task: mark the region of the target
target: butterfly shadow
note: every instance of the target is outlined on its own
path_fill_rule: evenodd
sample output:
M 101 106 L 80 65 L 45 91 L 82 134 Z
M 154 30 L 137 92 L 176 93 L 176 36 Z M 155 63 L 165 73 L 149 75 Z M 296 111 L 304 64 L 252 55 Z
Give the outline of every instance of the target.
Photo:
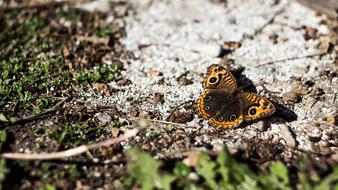
M 263 118 L 262 119 L 243 122 L 239 127 L 239 128 L 243 128 L 254 123 L 256 123 L 260 121 L 263 121 L 263 130 L 265 130 L 270 127 L 272 123 L 285 123 L 297 120 L 298 117 L 296 113 L 289 108 L 281 104 L 276 101 L 271 101 L 274 105 L 276 109 L 275 113 L 269 117 Z M 246 77 L 243 73 L 243 72 L 245 68 L 243 67 L 239 67 L 234 69 L 233 68 L 229 68 L 230 71 L 232 75 L 236 78 L 239 88 L 243 88 L 243 91 L 248 92 L 257 93 L 257 90 L 252 80 Z

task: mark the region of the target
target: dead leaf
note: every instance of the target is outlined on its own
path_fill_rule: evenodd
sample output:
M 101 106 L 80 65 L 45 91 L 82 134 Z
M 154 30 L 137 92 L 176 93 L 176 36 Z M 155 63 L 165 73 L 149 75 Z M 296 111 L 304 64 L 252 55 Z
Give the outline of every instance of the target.
M 70 56 L 70 52 L 66 47 L 63 51 L 63 56 L 64 58 L 68 58 Z
M 284 93 L 283 93 L 282 97 L 285 102 L 294 103 L 299 103 L 301 101 L 301 97 L 300 95 L 295 93 L 296 92 L 286 92 Z
M 111 129 L 111 133 L 113 137 L 117 137 L 120 131 L 119 128 L 114 127 Z
M 93 85 L 93 89 L 98 92 L 103 93 L 104 96 L 108 97 L 112 96 L 111 95 L 108 85 L 103 83 L 94 83 Z
M 190 152 L 187 157 L 187 159 L 186 157 L 183 161 L 183 163 L 190 167 L 195 167 L 198 163 L 198 153 L 196 152 Z
M 167 121 L 178 123 L 185 123 L 193 120 L 194 114 L 191 110 L 190 110 L 186 112 L 182 112 L 178 110 L 173 111 L 169 116 L 168 115 Z
M 293 89 L 293 92 L 299 95 L 306 95 L 308 92 L 307 88 L 303 87 L 297 87 Z
M 108 45 L 109 39 L 109 37 L 105 37 L 91 36 L 76 36 L 77 40 L 78 41 L 80 42 L 85 41 L 89 41 L 93 43 L 94 44 L 101 44 Z
M 338 127 L 338 113 L 334 113 L 328 116 L 327 117 L 326 119 L 327 123 L 331 124 L 332 125 L 337 125 Z
M 149 75 L 152 76 L 159 76 L 161 73 L 159 71 L 152 69 L 149 71 Z

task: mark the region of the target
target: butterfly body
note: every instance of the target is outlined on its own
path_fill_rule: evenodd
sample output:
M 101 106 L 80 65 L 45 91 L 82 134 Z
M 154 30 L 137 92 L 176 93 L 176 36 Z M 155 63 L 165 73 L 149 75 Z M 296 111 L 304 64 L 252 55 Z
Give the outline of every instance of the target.
M 237 81 L 227 68 L 217 64 L 209 67 L 208 72 L 203 83 L 205 90 L 199 99 L 199 115 L 203 118 L 208 119 L 211 124 L 217 127 L 221 127 L 230 128 L 239 126 L 244 121 L 249 121 L 272 115 L 275 111 L 274 105 L 268 100 L 266 98 L 250 92 L 243 92 L 243 90 L 237 86 Z

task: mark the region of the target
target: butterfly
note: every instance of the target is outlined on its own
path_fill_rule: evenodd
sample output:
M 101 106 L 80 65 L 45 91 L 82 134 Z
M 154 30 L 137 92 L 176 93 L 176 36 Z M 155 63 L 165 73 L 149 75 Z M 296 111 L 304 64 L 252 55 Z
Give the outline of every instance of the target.
M 232 128 L 240 125 L 244 121 L 250 121 L 269 116 L 275 113 L 276 107 L 268 99 L 251 92 L 245 92 L 240 88 L 239 88 L 236 80 L 228 69 L 218 64 L 214 64 L 209 67 L 203 82 L 203 86 L 205 89 L 198 101 L 198 113 L 200 117 L 208 119 L 211 124 L 216 127 Z

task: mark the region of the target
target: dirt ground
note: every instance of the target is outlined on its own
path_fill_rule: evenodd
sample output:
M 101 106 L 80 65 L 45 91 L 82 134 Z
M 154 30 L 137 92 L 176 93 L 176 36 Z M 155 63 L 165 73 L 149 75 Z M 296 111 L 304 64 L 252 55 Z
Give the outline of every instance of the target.
M 135 127 L 146 127 L 134 137 L 110 148 L 100 148 L 83 155 L 59 160 L 44 162 L 38 161 L 20 162 L 8 160 L 10 171 L 4 180 L 4 187 L 15 187 L 21 189 L 41 189 L 47 182 L 61 189 L 89 189 L 93 188 L 114 189 L 121 176 L 126 175 L 126 150 L 136 145 L 157 159 L 166 160 L 182 160 L 192 152 L 198 151 L 216 154 L 227 147 L 230 153 L 255 164 L 270 160 L 280 160 L 294 166 L 307 154 L 322 162 L 332 166 L 338 162 L 338 127 L 327 121 L 327 117 L 338 112 L 338 68 L 336 40 L 337 24 L 335 19 L 319 13 L 295 1 L 278 0 L 250 1 L 221 1 L 197 0 L 193 1 L 171 0 L 138 0 L 109 2 L 100 0 L 94 4 L 76 5 L 77 9 L 99 7 L 102 15 L 99 22 L 105 22 L 120 29 L 112 36 L 99 38 L 90 38 L 93 44 L 91 48 L 74 53 L 75 59 L 68 61 L 73 64 L 74 70 L 86 68 L 95 68 L 107 64 L 118 63 L 120 69 L 114 74 L 115 80 L 74 84 L 60 90 L 60 97 L 70 97 L 52 112 L 13 124 L 4 124 L 1 128 L 6 130 L 8 139 L 1 151 L 27 153 L 60 151 L 80 145 L 98 142 L 118 136 Z M 268 98 L 274 103 L 277 109 L 276 113 L 270 117 L 250 123 L 246 123 L 237 128 L 225 129 L 217 129 L 208 124 L 206 120 L 199 118 L 196 112 L 196 101 L 203 91 L 202 82 L 209 66 L 223 61 L 234 73 L 239 83 L 249 85 L 248 90 Z M 67 122 L 71 127 L 75 122 L 86 123 L 61 137 Z M 79 33 L 68 34 L 88 37 L 87 33 L 95 33 L 86 29 Z M 4 113 L 15 114 L 3 108 Z M 84 67 L 80 60 L 87 60 Z

